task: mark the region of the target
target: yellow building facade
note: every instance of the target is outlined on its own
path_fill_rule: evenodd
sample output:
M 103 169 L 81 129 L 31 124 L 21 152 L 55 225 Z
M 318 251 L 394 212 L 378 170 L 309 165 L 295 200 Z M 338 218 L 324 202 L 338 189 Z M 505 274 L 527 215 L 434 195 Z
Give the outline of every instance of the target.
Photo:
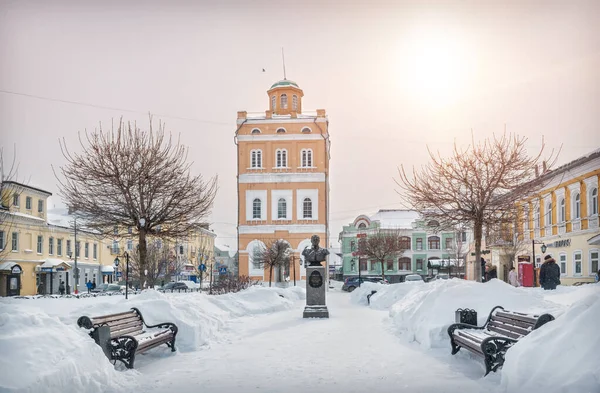
M 264 113 L 253 115 L 245 111 L 238 111 L 236 137 L 237 151 L 238 227 L 239 273 L 257 280 L 274 281 L 301 279 L 305 277 L 305 270 L 301 260 L 301 253 L 310 243 L 311 235 L 316 234 L 321 237 L 320 247 L 328 247 L 329 162 L 330 142 L 328 128 L 328 120 L 325 110 L 320 109 L 313 113 L 304 112 L 302 108 L 303 92 L 295 82 L 284 79 L 272 85 L 267 92 L 268 108 Z M 253 260 L 254 249 L 274 240 L 286 240 L 293 250 L 291 270 L 273 271 L 273 277 L 269 277 L 269 271 L 257 265 Z
M 75 257 L 80 274 L 77 286 L 79 291 L 87 291 L 85 283 L 90 281 L 98 284 L 124 280 L 125 259 L 122 257 L 125 252 L 132 253 L 137 245 L 137 236 L 131 228 L 115 228 L 114 237 L 105 237 L 86 230 L 69 215 L 66 209 L 53 209 L 48 212 L 48 199 L 52 194 L 45 190 L 14 182 L 4 182 L 3 188 L 0 228 L 0 296 L 47 294 L 59 294 L 59 284 L 64 281 L 67 291 L 75 291 Z M 198 274 L 197 268 L 200 263 L 211 263 L 214 259 L 214 241 L 216 234 L 203 225 L 199 225 L 184 239 L 169 241 L 148 238 L 148 242 L 156 241 L 160 243 L 160 247 L 165 247 L 170 258 L 166 273 L 170 277 L 181 279 L 189 279 Z M 115 268 L 114 261 L 118 255 L 122 261 L 121 266 Z
M 593 282 L 595 274 L 600 267 L 599 263 L 600 247 L 592 239 L 600 234 L 598 213 L 600 209 L 598 191 L 600 179 L 600 149 L 558 168 L 537 181 L 543 181 L 545 185 L 544 189 L 536 195 L 524 200 L 520 205 L 520 218 L 517 225 L 519 235 L 529 247 L 520 256 L 520 260 L 531 260 L 534 246 L 536 267 L 539 268 L 545 255 L 551 255 L 561 269 L 561 283 L 566 286 L 579 282 Z M 546 246 L 546 252 L 542 253 L 542 246 Z

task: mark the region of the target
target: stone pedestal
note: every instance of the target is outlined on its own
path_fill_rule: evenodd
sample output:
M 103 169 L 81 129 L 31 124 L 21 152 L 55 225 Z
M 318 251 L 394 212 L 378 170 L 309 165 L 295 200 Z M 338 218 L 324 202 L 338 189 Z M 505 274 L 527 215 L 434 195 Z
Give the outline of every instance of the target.
M 306 269 L 306 306 L 303 313 L 303 318 L 329 318 L 329 313 L 326 304 L 326 284 L 325 268 L 321 266 L 308 266 Z

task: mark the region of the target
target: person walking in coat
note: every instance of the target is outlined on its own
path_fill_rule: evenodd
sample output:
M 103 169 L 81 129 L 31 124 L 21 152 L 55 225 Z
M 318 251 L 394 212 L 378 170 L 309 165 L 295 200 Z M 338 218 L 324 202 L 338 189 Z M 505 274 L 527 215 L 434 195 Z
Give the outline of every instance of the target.
M 59 289 L 60 295 L 64 295 L 65 293 L 65 285 L 64 281 L 61 281 L 61 282 L 58 289 Z
M 497 279 L 497 271 L 496 266 L 495 266 L 490 263 L 489 262 L 486 266 L 486 282 L 491 280 L 492 279 Z
M 90 293 L 92 288 L 92 282 L 88 280 L 88 282 L 86 284 L 87 290 L 88 288 L 88 293 Z
M 515 287 L 519 287 L 518 276 L 514 267 L 515 266 L 511 267 L 509 272 L 508 279 L 509 284 Z
M 541 287 L 547 290 L 552 290 L 556 289 L 556 285 L 560 285 L 560 268 L 555 261 L 550 255 L 546 255 L 543 263 L 540 269 L 539 279 Z

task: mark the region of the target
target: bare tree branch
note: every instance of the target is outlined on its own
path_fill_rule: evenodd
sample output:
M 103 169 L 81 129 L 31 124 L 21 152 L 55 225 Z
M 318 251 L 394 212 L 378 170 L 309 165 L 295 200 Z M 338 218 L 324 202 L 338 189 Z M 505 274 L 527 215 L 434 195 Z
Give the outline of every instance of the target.
M 359 239 L 357 251 L 359 255 L 375 261 L 381 263 L 381 272 L 383 280 L 385 280 L 385 268 L 384 263 L 390 260 L 395 260 L 401 256 L 410 246 L 410 237 L 407 245 L 402 239 L 408 235 L 399 230 L 377 229 L 375 233 L 371 233 L 367 236 Z
M 274 268 L 289 267 L 290 258 L 293 251 L 290 245 L 287 241 L 280 239 L 266 239 L 261 241 L 265 247 L 256 247 L 253 254 L 253 262 L 258 266 L 269 269 L 269 288 L 271 285 Z

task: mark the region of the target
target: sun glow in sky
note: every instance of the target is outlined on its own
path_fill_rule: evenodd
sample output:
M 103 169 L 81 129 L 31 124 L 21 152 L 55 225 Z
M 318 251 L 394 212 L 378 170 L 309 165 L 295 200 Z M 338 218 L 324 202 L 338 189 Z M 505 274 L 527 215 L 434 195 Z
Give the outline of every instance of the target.
M 402 69 L 403 86 L 410 89 L 411 94 L 419 101 L 421 106 L 427 106 L 431 109 L 447 107 L 455 103 L 465 96 L 466 92 L 471 88 L 476 64 L 474 53 L 470 52 L 467 41 L 459 32 L 448 29 L 437 28 L 433 26 L 422 26 L 413 29 L 403 40 L 399 51 L 400 55 L 398 60 Z

